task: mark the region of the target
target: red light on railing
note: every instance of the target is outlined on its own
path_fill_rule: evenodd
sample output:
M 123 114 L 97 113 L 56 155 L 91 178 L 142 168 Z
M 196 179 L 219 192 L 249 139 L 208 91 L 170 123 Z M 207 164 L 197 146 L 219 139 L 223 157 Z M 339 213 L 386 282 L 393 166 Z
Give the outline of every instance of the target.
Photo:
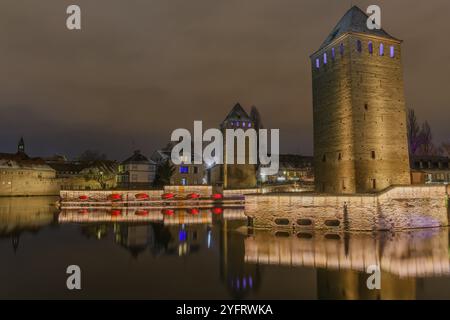
M 218 193 L 212 195 L 212 199 L 217 200 L 223 199 L 223 195 Z
M 87 200 L 90 198 L 86 195 L 80 195 L 79 198 L 79 200 Z
M 120 200 L 122 199 L 122 195 L 118 194 L 112 194 L 108 196 L 108 199 L 113 201 Z
M 222 214 L 223 212 L 223 208 L 217 207 L 216 207 L 212 209 L 212 213 L 218 215 Z
M 196 193 L 192 193 L 187 195 L 187 199 L 198 199 L 200 198 L 200 194 Z
M 136 199 L 140 200 L 144 200 L 149 199 L 149 195 L 145 193 L 138 193 L 140 194 L 136 194 L 135 197 Z
M 164 193 L 166 194 L 162 194 L 161 197 L 161 198 L 166 200 L 169 199 L 173 199 L 175 196 L 175 194 L 171 193 Z
M 173 216 L 175 212 L 173 209 L 163 209 L 162 212 L 164 215 Z
M 190 208 L 192 209 L 188 209 L 188 212 L 189 214 L 198 215 L 200 211 L 198 210 L 200 209 L 194 208 Z

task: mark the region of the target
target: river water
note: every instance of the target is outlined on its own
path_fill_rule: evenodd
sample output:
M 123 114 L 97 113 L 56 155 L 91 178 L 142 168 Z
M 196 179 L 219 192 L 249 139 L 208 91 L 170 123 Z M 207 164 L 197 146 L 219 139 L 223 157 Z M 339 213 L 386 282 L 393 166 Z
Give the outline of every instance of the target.
M 0 198 L 0 298 L 60 298 L 191 299 L 450 299 L 449 229 L 427 229 L 393 233 L 345 233 L 307 232 L 295 233 L 249 230 L 243 212 L 232 210 L 221 212 L 206 211 L 182 213 L 177 212 L 170 216 L 136 213 L 86 212 L 60 212 L 54 205 L 58 198 L 46 197 Z M 66 284 L 67 276 L 66 270 L 69 265 L 78 265 L 81 270 L 81 290 L 68 290 Z M 375 266 L 380 269 L 380 289 L 370 290 L 366 284 L 371 274 L 366 269 Z

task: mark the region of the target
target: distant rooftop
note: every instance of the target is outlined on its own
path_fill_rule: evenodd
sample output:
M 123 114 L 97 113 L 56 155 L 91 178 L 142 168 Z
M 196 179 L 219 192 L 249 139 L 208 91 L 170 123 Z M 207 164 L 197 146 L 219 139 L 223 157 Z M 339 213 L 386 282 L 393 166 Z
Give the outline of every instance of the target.
M 29 157 L 26 153 L 22 152 L 18 152 L 13 154 L 11 153 L 0 153 L 0 161 L 2 161 L 2 163 L 7 163 L 8 161 L 13 162 L 20 166 L 24 166 L 41 165 L 45 166 L 46 164 L 44 160 L 40 158 L 33 158 Z
M 399 40 L 393 37 L 384 30 L 382 29 L 376 29 L 370 30 L 367 26 L 368 15 L 364 12 L 357 6 L 353 6 L 350 10 L 348 10 L 335 27 L 326 39 L 322 44 L 319 50 L 327 46 L 342 35 L 348 33 L 364 33 L 364 34 L 377 36 L 399 41 Z
M 149 162 L 148 158 L 141 154 L 140 151 L 141 150 L 136 150 L 133 155 L 122 162 L 122 164 L 137 163 L 149 163 Z

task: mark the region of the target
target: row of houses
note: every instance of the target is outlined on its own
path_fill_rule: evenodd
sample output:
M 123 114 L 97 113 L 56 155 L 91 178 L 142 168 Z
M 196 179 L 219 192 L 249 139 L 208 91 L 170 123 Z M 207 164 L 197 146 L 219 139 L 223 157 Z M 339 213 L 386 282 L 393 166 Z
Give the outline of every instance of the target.
M 54 156 L 46 158 L 34 158 L 27 155 L 23 138 L 20 138 L 16 154 L 0 153 L 0 196 L 11 195 L 56 195 L 62 190 L 131 189 L 145 189 L 167 185 L 187 186 L 210 185 L 228 189 L 254 188 L 259 185 L 268 184 L 293 184 L 314 185 L 313 157 L 288 154 L 279 156 L 279 168 L 278 173 L 268 176 L 262 175 L 259 165 L 217 164 L 195 164 L 187 159 L 177 166 L 171 160 L 171 154 L 174 143 L 169 143 L 164 147 L 154 152 L 148 157 L 137 150 L 129 157 L 122 162 L 100 159 L 68 161 L 64 156 Z M 411 157 L 411 183 L 416 184 L 450 184 L 450 159 L 446 157 Z M 255 107 L 249 114 L 244 110 L 240 104 L 236 104 L 219 126 L 222 131 L 232 128 L 240 128 L 246 130 L 253 128 L 257 130 L 263 128 L 261 117 Z M 191 160 L 195 157 L 192 153 Z

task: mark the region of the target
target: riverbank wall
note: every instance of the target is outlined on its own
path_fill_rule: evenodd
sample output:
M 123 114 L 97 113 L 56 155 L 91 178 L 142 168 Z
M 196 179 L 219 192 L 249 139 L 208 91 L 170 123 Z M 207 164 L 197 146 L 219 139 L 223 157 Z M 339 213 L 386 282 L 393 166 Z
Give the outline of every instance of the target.
M 274 228 L 302 230 L 315 229 L 328 229 L 338 231 L 352 230 L 359 231 L 397 230 L 449 226 L 449 210 L 448 206 L 449 188 L 445 185 L 438 185 L 434 186 L 395 186 L 376 194 L 344 195 L 310 194 L 287 194 L 245 195 L 245 214 L 251 218 L 254 229 L 270 229 Z

